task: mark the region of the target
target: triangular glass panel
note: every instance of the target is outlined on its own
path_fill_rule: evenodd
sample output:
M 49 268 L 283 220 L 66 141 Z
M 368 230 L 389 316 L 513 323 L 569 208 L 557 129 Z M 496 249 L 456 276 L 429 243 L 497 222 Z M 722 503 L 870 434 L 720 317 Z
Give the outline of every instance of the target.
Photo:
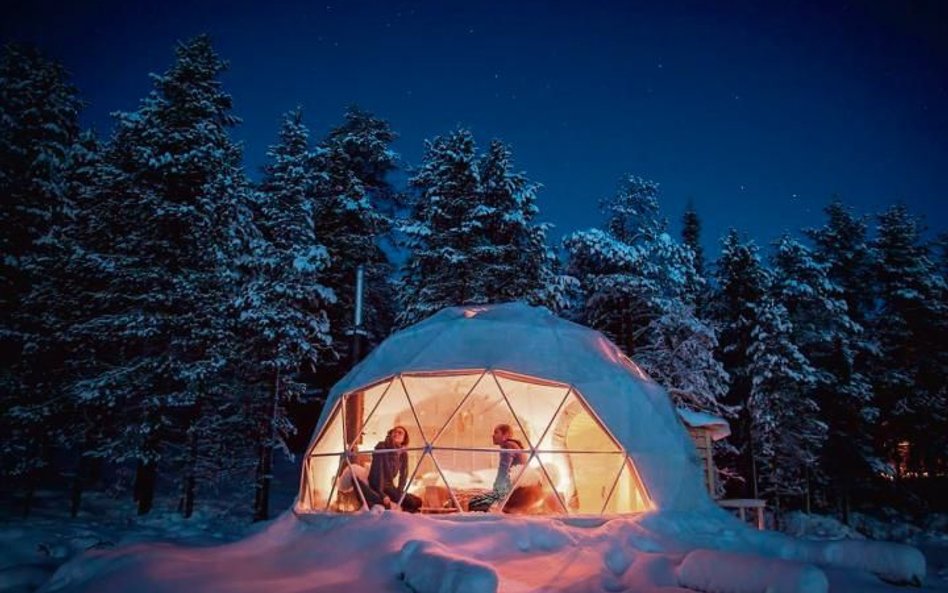
M 310 482 L 308 474 L 308 458 L 304 458 L 304 462 L 302 464 L 302 474 L 300 486 L 300 490 L 296 507 L 298 511 L 303 512 L 313 511 L 312 506 Z
M 303 491 L 301 499 L 304 511 L 322 511 L 326 510 L 333 494 L 337 476 L 345 466 L 342 454 L 333 454 L 331 455 L 310 455 L 306 460 L 302 487 Z
M 408 435 L 408 440 L 402 447 L 417 447 L 423 444 L 424 440 L 411 405 L 407 397 L 401 381 L 396 377 L 380 399 L 377 405 L 365 421 L 360 435 L 354 442 L 352 450 L 357 452 L 370 451 L 385 440 L 390 430 L 397 426 L 403 427 Z
M 422 457 L 407 490 L 411 494 L 419 497 L 421 502 L 420 512 L 428 514 L 437 514 L 458 512 L 459 508 L 453 495 L 432 455 L 426 453 Z
M 526 377 L 520 377 L 507 373 L 495 372 L 495 377 L 509 404 L 517 418 L 528 442 L 528 447 L 533 447 L 537 445 L 542 437 L 569 390 L 568 386 L 540 382 Z
M 568 450 L 574 452 L 610 452 L 619 453 L 621 449 L 591 412 L 583 400 L 578 396 L 576 391 L 571 391 L 556 415 L 537 449 L 545 451 L 555 451 Z
M 354 512 L 363 508 L 363 499 L 361 490 L 359 486 L 359 481 L 367 480 L 368 467 L 356 463 L 354 457 L 350 456 L 349 462 L 344 455 L 336 477 L 328 509 L 335 512 Z
M 652 505 L 630 458 L 626 458 L 614 488 L 603 510 L 604 514 L 634 513 L 647 511 L 651 509 Z
M 494 429 L 497 425 L 505 424 L 511 427 L 514 439 L 520 442 L 524 448 L 528 448 L 528 443 L 521 431 L 512 411 L 492 375 L 488 373 L 475 386 L 435 439 L 434 445 L 438 447 L 451 448 L 460 448 L 491 449 L 496 447 L 492 439 Z
M 310 452 L 310 455 L 320 455 L 332 453 L 341 453 L 345 451 L 344 429 L 341 411 L 341 405 L 337 403 L 320 433 Z
M 363 445 L 360 439 L 365 423 L 372 414 L 391 384 L 393 379 L 387 379 L 369 387 L 348 393 L 344 399 L 346 438 L 347 445 Z
M 415 411 L 424 437 L 429 444 L 451 417 L 461 402 L 468 394 L 484 373 L 480 371 L 471 373 L 446 375 L 435 374 L 425 375 L 403 375 L 402 380 Z
M 622 453 L 583 453 L 561 452 L 544 452 L 540 454 L 551 479 L 556 483 L 570 514 L 600 514 L 611 492 L 617 476 L 625 459 Z
M 520 474 L 510 494 L 503 502 L 503 512 L 510 514 L 525 514 L 532 515 L 555 514 L 565 514 L 562 494 L 551 480 L 555 480 L 548 467 L 538 456 L 534 455 Z

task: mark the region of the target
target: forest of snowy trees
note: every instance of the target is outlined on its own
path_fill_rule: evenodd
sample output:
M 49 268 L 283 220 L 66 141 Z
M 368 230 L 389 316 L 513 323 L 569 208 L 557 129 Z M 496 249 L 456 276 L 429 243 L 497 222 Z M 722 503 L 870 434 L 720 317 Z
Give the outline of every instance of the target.
M 836 198 L 827 205 L 823 224 L 760 246 L 734 229 L 721 239 L 719 254 L 703 254 L 699 212 L 687 209 L 680 239 L 670 233 L 658 183 L 629 174 L 601 204 L 602 224 L 552 243 L 537 206 L 538 184 L 517 170 L 510 147 L 497 140 L 479 147 L 471 131 L 459 128 L 427 141 L 422 162 L 409 169 L 392 149 L 396 134 L 385 120 L 353 107 L 324 138 L 310 138 L 302 109 L 291 109 L 275 127 L 260 180 L 251 180 L 231 131 L 240 122 L 219 79 L 226 66 L 205 35 L 177 45 L 173 61 L 135 111 L 117 113 L 107 138 L 80 128 L 81 99 L 63 67 L 30 48 L 7 45 L 0 60 L 0 284 L 2 482 L 28 512 L 35 489 L 59 484 L 75 513 L 85 488 L 124 485 L 143 514 L 151 509 L 156 489 L 178 492 L 185 517 L 221 484 L 242 484 L 254 518 L 267 518 L 271 456 L 298 446 L 298 401 L 324 393 L 350 366 L 355 269 L 365 267 L 365 330 L 368 346 L 446 306 L 523 300 L 604 332 L 668 391 L 678 406 L 728 417 L 734 434 L 717 452 L 729 494 L 763 497 L 778 507 L 847 508 L 870 502 L 937 504 L 914 485 L 945 480 L 948 473 L 948 238 L 931 241 L 917 218 L 899 204 L 873 216 L 855 212 Z M 400 170 L 409 179 L 403 188 L 392 185 Z

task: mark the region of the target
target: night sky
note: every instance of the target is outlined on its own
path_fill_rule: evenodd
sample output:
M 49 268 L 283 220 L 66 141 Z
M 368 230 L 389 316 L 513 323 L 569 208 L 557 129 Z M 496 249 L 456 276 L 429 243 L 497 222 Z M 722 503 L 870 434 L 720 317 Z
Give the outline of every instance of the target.
M 256 178 L 267 146 L 274 142 L 281 113 L 300 103 L 315 137 L 339 123 L 346 105 L 356 103 L 389 120 L 401 137 L 396 146 L 408 165 L 419 164 L 424 140 L 462 125 L 471 127 L 483 148 L 493 136 L 512 143 L 517 166 L 545 186 L 539 197 L 542 219 L 556 224 L 555 236 L 599 223 L 598 199 L 612 194 L 620 177 L 627 171 L 662 183 L 662 207 L 676 234 L 685 204 L 692 199 L 704 223 L 704 245 L 717 252 L 717 238 L 733 225 L 765 244 L 784 231 L 822 224 L 822 209 L 834 193 L 863 213 L 874 213 L 900 200 L 936 231 L 945 230 L 948 198 L 948 2 L 882 2 L 542 2 L 514 0 L 503 2 L 280 2 L 273 6 L 241 1 L 197 3 L 71 2 L 7 2 L 0 31 L 4 40 L 31 41 L 65 64 L 88 105 L 82 120 L 106 136 L 113 110 L 134 110 L 151 87 L 147 72 L 162 72 L 173 62 L 173 43 L 207 31 L 231 67 L 223 80 L 244 122 L 234 133 L 244 143 L 247 168 Z

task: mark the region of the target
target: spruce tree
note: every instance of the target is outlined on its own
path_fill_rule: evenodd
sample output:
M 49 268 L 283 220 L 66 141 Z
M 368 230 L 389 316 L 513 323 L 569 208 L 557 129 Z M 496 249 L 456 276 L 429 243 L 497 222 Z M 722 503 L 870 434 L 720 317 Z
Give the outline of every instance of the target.
M 672 240 L 665 230 L 665 221 L 659 216 L 657 183 L 628 175 L 612 200 L 603 201 L 607 231 L 595 229 L 573 233 L 563 241 L 568 253 L 567 273 L 579 279 L 583 294 L 581 321 L 605 333 L 640 364 L 654 379 L 665 387 L 678 405 L 719 414 L 729 413 L 719 402 L 726 389 L 727 375 L 713 355 L 718 342 L 714 328 L 699 317 L 689 296 L 689 287 L 703 285 L 704 281 L 696 272 L 691 249 Z
M 240 434 L 256 434 L 259 454 L 256 472 L 255 520 L 268 519 L 273 448 L 278 447 L 288 454 L 287 438 L 296 431 L 286 412 L 286 404 L 299 398 L 306 388 L 299 378 L 301 367 L 312 371 L 331 347 L 332 340 L 326 307 L 335 302 L 334 292 L 320 282 L 329 264 L 328 254 L 316 235 L 313 214 L 314 201 L 319 179 L 312 165 L 314 154 L 309 148 L 308 131 L 302 121 L 302 112 L 298 108 L 284 116 L 278 143 L 270 148 L 262 182 L 255 200 L 255 221 L 260 233 L 252 242 L 251 256 L 244 268 L 247 275 L 236 303 L 239 315 L 243 347 L 254 363 L 246 368 L 244 381 L 261 394 L 251 400 L 253 413 L 248 415 L 251 424 Z
M 605 231 L 598 229 L 574 233 L 564 239 L 564 245 L 568 253 L 567 273 L 578 278 L 586 293 L 583 317 L 585 323 L 605 333 L 632 357 L 644 343 L 644 328 L 662 314 L 662 301 L 680 297 L 685 275 L 669 275 L 658 260 L 659 255 L 672 255 L 668 249 L 662 254 L 657 249 L 665 228 L 665 221 L 659 217 L 658 183 L 630 175 L 624 178 L 614 196 L 599 203 L 605 217 Z
M 763 493 L 775 497 L 779 509 L 780 497 L 791 495 L 804 495 L 809 501 L 809 488 L 827 432 L 827 426 L 820 418 L 818 405 L 811 397 L 817 378 L 817 373 L 794 343 L 793 328 L 785 308 L 766 298 L 757 307 L 748 355 L 747 373 L 751 380 L 749 397 L 746 405 L 749 430 L 748 448 L 752 451 L 752 495 L 756 498 Z
M 874 257 L 867 238 L 868 229 L 865 219 L 857 217 L 837 197 L 824 210 L 828 219 L 823 227 L 804 231 L 815 245 L 814 256 L 817 261 L 828 264 L 827 277 L 842 290 L 842 298 L 846 301 L 848 316 L 856 323 L 864 325 L 874 309 L 874 292 L 871 281 L 871 268 Z
M 878 254 L 873 276 L 877 286 L 880 308 L 872 327 L 879 339 L 882 364 L 876 369 L 875 380 L 881 414 L 878 439 L 889 459 L 897 460 L 899 473 L 906 471 L 916 474 L 934 471 L 945 464 L 948 447 L 948 404 L 944 379 L 948 361 L 943 343 L 948 317 L 945 307 L 945 282 L 931 259 L 928 246 L 921 241 L 919 224 L 904 206 L 896 205 L 880 215 L 873 247 Z M 908 459 L 901 458 L 907 448 Z
M 96 173 L 96 195 L 87 201 L 83 227 L 77 230 L 77 243 L 90 273 L 83 294 L 85 317 L 74 322 L 68 338 L 83 351 L 81 378 L 73 383 L 73 396 L 83 404 L 113 410 L 108 438 L 98 443 L 94 454 L 115 462 L 138 461 L 135 494 L 141 514 L 151 509 L 159 461 L 177 471 L 183 485 L 182 508 L 186 515 L 192 508 L 198 469 L 212 440 L 227 434 L 226 424 L 242 411 L 231 398 L 236 360 L 232 305 L 240 278 L 235 268 L 248 243 L 247 181 L 242 170 L 240 148 L 228 137 L 228 129 L 240 121 L 230 113 L 232 99 L 220 89 L 219 75 L 225 68 L 205 35 L 177 45 L 175 63 L 165 74 L 153 76 L 155 88 L 135 112 L 116 114 L 116 126 Z
M 356 273 L 360 265 L 364 271 L 363 323 L 356 341 L 377 344 L 389 334 L 394 318 L 394 299 L 390 282 L 393 267 L 384 248 L 391 234 L 393 209 L 399 202 L 400 196 L 394 189 L 388 176 L 397 169 L 398 156 L 390 147 L 397 137 L 386 121 L 354 106 L 346 111 L 343 123 L 333 129 L 319 144 L 312 162 L 313 171 L 318 175 L 313 204 L 313 219 L 316 235 L 329 254 L 329 267 L 321 276 L 323 284 L 335 292 L 337 299 L 328 309 L 335 360 L 326 356 L 320 365 L 321 386 L 327 388 L 350 368 L 355 352 L 349 352 L 353 343 Z
M 418 192 L 410 216 L 400 227 L 409 254 L 398 295 L 402 308 L 398 322 L 402 326 L 417 322 L 446 306 L 493 303 L 511 300 L 522 300 L 536 304 L 555 300 L 557 279 L 553 259 L 546 246 L 545 234 L 547 226 L 533 222 L 538 212 L 535 204 L 537 187 L 521 173 L 513 172 L 509 149 L 500 142 L 493 143 L 486 154 L 479 156 L 472 133 L 460 128 L 455 133 L 428 141 L 423 164 L 409 183 Z
M 0 389 L 5 394 L 0 409 L 0 431 L 5 435 L 0 452 L 5 480 L 17 480 L 27 488 L 24 510 L 28 512 L 39 471 L 47 465 L 51 448 L 70 438 L 68 431 L 61 430 L 63 409 L 54 405 L 62 393 L 63 351 L 56 339 L 63 322 L 47 307 L 55 290 L 55 269 L 64 254 L 63 232 L 73 212 L 67 185 L 69 153 L 78 136 L 78 113 L 80 102 L 62 66 L 41 55 L 37 50 L 10 44 L 4 47 L 0 63 L 0 225 L 3 229 L 0 240 Z
M 792 330 L 791 335 L 793 342 L 814 369 L 815 377 L 811 391 L 804 395 L 814 400 L 821 410 L 821 418 L 830 427 L 820 464 L 838 501 L 847 509 L 850 492 L 876 470 L 877 462 L 871 440 L 871 422 L 878 413 L 872 404 L 872 391 L 868 379 L 857 369 L 857 358 L 863 350 L 863 328 L 850 319 L 842 289 L 827 277 L 830 264 L 818 262 L 808 248 L 787 234 L 777 241 L 772 259 L 773 281 L 771 288 L 771 296 L 787 310 Z M 821 478 L 811 471 L 809 478 Z
M 80 105 L 75 88 L 68 82 L 66 73 L 61 65 L 50 60 L 34 49 L 11 44 L 4 47 L 0 65 L 0 160 L 0 224 L 5 229 L 0 238 L 0 251 L 4 256 L 0 264 L 0 281 L 2 285 L 2 311 L 5 316 L 16 309 L 18 300 L 29 285 L 29 258 L 40 250 L 44 241 L 48 241 L 50 230 L 58 225 L 62 225 L 70 210 L 65 190 L 66 159 L 71 146 L 78 137 L 78 113 Z M 11 327 L 8 319 L 4 319 L 3 328 Z
M 694 265 L 696 272 L 700 275 L 704 275 L 704 255 L 700 237 L 701 229 L 700 219 L 697 212 L 690 201 L 682 217 L 682 239 L 685 245 L 689 246 L 692 250 L 694 254 Z
M 724 399 L 725 404 L 738 411 L 731 440 L 740 451 L 740 456 L 725 462 L 729 470 L 746 480 L 751 479 L 754 468 L 754 451 L 751 436 L 752 420 L 748 406 L 754 382 L 751 366 L 750 348 L 754 341 L 753 333 L 770 284 L 770 274 L 761 263 L 757 246 L 752 242 L 743 242 L 736 230 L 731 229 L 722 240 L 722 251 L 715 265 L 715 286 L 709 305 L 711 316 L 719 331 L 719 344 L 717 354 L 730 378 L 728 392 Z M 751 494 L 753 490 L 745 485 L 744 494 Z M 744 483 L 752 486 L 752 481 Z

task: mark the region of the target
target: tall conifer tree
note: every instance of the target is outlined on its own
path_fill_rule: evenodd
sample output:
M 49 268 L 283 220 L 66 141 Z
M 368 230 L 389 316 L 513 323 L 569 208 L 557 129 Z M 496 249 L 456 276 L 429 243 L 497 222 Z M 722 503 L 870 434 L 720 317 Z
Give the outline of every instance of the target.
M 690 248 L 672 240 L 665 230 L 666 223 L 659 215 L 657 183 L 628 175 L 612 199 L 603 202 L 607 231 L 595 229 L 573 233 L 564 240 L 568 255 L 567 272 L 579 279 L 583 294 L 582 321 L 608 335 L 630 356 L 634 357 L 652 377 L 666 388 L 678 405 L 719 414 L 727 413 L 720 400 L 726 390 L 727 376 L 714 354 L 718 339 L 714 328 L 699 317 L 689 289 L 705 283 L 694 268 L 694 255 Z
M 410 182 L 418 193 L 409 218 L 401 227 L 409 253 L 399 296 L 402 308 L 399 318 L 401 326 L 416 322 L 447 306 L 491 303 L 514 300 L 545 304 L 556 300 L 558 278 L 555 273 L 555 261 L 545 244 L 546 225 L 535 223 L 537 186 L 512 169 L 509 149 L 500 142 L 493 143 L 486 154 L 479 156 L 472 133 L 460 128 L 451 134 L 428 142 L 423 164 Z
M 27 489 L 27 513 L 38 471 L 48 463 L 50 448 L 70 435 L 61 429 L 63 409 L 52 404 L 60 398 L 62 386 L 63 351 L 55 338 L 64 323 L 48 307 L 56 291 L 56 269 L 65 251 L 62 232 L 72 216 L 72 201 L 68 190 L 69 154 L 79 135 L 78 123 L 79 99 L 62 66 L 48 59 L 34 49 L 10 44 L 4 47 L 0 62 L 0 229 L 0 364 L 0 390 L 5 394 L 0 409 L 0 431 L 5 435 L 0 450 L 4 470 L 1 475 L 22 480 Z
M 283 117 L 278 143 L 268 150 L 269 161 L 264 168 L 264 178 L 256 195 L 255 219 L 262 236 L 255 237 L 245 269 L 248 277 L 236 302 L 244 338 L 242 344 L 254 364 L 248 365 L 246 381 L 261 390 L 261 395 L 252 399 L 254 413 L 247 419 L 252 423 L 241 434 L 258 434 L 259 451 L 254 517 L 259 520 L 268 518 L 273 449 L 278 446 L 288 453 L 287 438 L 296 431 L 287 414 L 285 405 L 302 395 L 305 385 L 297 379 L 300 369 L 314 370 L 332 344 L 327 307 L 335 302 L 334 292 L 320 283 L 329 265 L 328 254 L 316 235 L 313 217 L 314 200 L 320 179 L 312 166 L 314 155 L 309 146 L 308 131 L 302 121 L 302 112 L 297 108 Z
M 750 349 L 755 340 L 754 333 L 770 283 L 770 274 L 761 263 L 757 246 L 752 242 L 743 242 L 736 230 L 731 229 L 722 241 L 722 251 L 716 263 L 715 277 L 716 283 L 709 306 L 712 318 L 719 329 L 718 357 L 730 377 L 729 390 L 723 402 L 739 411 L 731 440 L 742 452 L 737 459 L 730 460 L 731 470 L 748 481 L 743 493 L 751 495 L 755 453 L 751 436 L 753 422 L 748 405 L 754 385 L 754 377 L 751 365 Z
M 928 246 L 921 242 L 919 224 L 902 205 L 897 205 L 881 214 L 873 246 L 878 254 L 874 270 L 874 279 L 878 287 L 880 309 L 872 327 L 880 341 L 881 359 L 886 362 L 875 370 L 881 416 L 879 440 L 890 459 L 898 460 L 900 469 L 921 473 L 945 466 L 948 445 L 948 401 L 944 380 L 948 362 L 943 342 L 948 320 L 944 297 L 946 285 L 930 256 Z M 903 459 L 903 443 L 908 445 L 908 459 Z
M 363 265 L 365 280 L 362 330 L 369 344 L 377 343 L 387 336 L 394 320 L 394 299 L 390 283 L 393 267 L 383 247 L 389 240 L 392 227 L 392 210 L 402 199 L 392 186 L 389 175 L 397 169 L 399 156 L 390 148 L 397 136 L 386 121 L 358 107 L 351 107 L 345 114 L 343 123 L 333 129 L 320 144 L 313 162 L 319 176 L 314 204 L 313 217 L 317 237 L 326 248 L 330 259 L 330 264 L 323 277 L 324 284 L 335 292 L 337 300 L 329 309 L 334 347 L 339 355 L 342 368 L 329 372 L 328 376 L 336 378 L 350 366 L 349 351 L 355 306 L 356 269 Z
M 235 266 L 248 244 L 247 182 L 242 169 L 240 148 L 228 137 L 228 129 L 240 121 L 230 113 L 232 99 L 220 89 L 219 74 L 226 68 L 204 35 L 177 45 L 175 63 L 165 74 L 153 76 L 155 88 L 135 112 L 117 114 L 116 127 L 97 170 L 96 195 L 87 201 L 83 227 L 77 230 L 77 242 L 89 274 L 83 295 L 86 316 L 72 325 L 69 338 L 82 349 L 81 378 L 73 384 L 73 397 L 87 405 L 111 408 L 115 424 L 94 453 L 113 461 L 137 460 L 136 496 L 141 514 L 149 511 L 152 503 L 158 462 L 178 470 L 183 482 L 183 509 L 186 515 L 192 509 L 197 470 L 207 442 L 221 437 L 224 425 L 242 410 L 230 398 L 235 360 L 232 305 L 241 278 Z

